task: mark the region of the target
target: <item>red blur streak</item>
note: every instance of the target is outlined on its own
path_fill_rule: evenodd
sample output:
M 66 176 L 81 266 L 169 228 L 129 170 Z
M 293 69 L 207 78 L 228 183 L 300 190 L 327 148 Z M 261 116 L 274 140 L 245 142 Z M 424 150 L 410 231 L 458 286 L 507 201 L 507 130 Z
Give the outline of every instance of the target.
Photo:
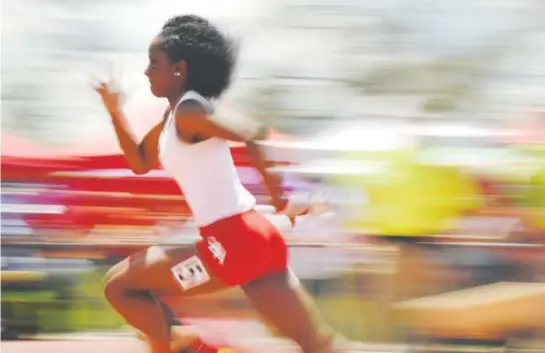
M 190 215 L 190 211 L 175 181 L 167 177 L 161 178 L 144 176 L 91 176 L 78 173 L 96 170 L 128 169 L 128 164 L 115 143 L 93 143 L 94 147 L 90 145 L 79 145 L 72 148 L 56 149 L 37 144 L 25 138 L 9 132 L 2 131 L 2 181 L 29 182 L 46 183 L 50 186 L 47 192 L 39 195 L 39 203 L 61 204 L 67 207 L 66 212 L 59 214 L 28 214 L 23 217 L 33 228 L 49 228 L 89 230 L 98 225 L 153 226 L 163 215 L 177 216 L 181 219 Z M 237 167 L 253 166 L 243 144 L 231 144 L 232 155 Z M 272 139 L 285 140 L 290 138 L 272 131 Z M 125 193 L 124 197 L 116 197 L 120 193 Z M 66 191 L 52 191 L 56 188 Z

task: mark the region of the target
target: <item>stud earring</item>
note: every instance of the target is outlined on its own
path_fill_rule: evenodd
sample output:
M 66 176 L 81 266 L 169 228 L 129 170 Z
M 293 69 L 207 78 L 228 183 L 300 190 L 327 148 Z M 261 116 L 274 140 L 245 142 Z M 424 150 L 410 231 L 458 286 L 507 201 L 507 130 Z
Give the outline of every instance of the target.
M 176 72 L 175 71 L 174 76 L 180 76 L 180 72 Z

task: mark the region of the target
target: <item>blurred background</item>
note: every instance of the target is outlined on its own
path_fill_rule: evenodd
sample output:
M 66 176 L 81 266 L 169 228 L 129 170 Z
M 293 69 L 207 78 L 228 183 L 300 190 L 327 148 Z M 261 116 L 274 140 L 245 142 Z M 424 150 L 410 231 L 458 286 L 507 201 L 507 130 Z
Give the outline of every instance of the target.
M 199 237 L 182 194 L 160 167 L 144 176 L 132 176 L 118 146 L 107 115 L 90 86 L 91 77 L 117 77 L 127 94 L 125 110 L 139 138 L 161 117 L 166 103 L 151 96 L 144 74 L 148 43 L 166 19 L 181 12 L 206 16 L 241 41 L 240 65 L 232 88 L 218 104 L 218 115 L 254 117 L 270 125 L 270 139 L 263 142 L 267 156 L 284 178 L 285 191 L 294 207 L 311 208 L 308 215 L 299 217 L 294 228 L 267 206 L 264 191 L 242 145 L 231 145 L 241 180 L 260 201 L 259 209 L 283 229 L 289 241 L 292 268 L 300 276 L 330 324 L 355 343 L 357 351 L 392 352 L 422 349 L 432 352 L 508 348 L 515 351 L 545 352 L 545 33 L 545 2 L 538 0 L 336 0 L 202 0 L 193 2 L 137 0 L 93 1 L 23 0 L 2 3 L 1 50 L 1 133 L 2 347 L 8 352 L 99 349 L 95 346 L 67 342 L 111 341 L 104 350 L 139 350 L 128 343 L 134 334 L 105 303 L 100 279 L 109 267 L 127 255 L 156 242 L 187 245 Z M 214 295 L 171 303 L 176 312 L 237 346 L 258 350 L 287 349 L 287 343 L 265 324 L 260 323 L 238 288 Z M 24 338 L 32 341 L 6 341 Z

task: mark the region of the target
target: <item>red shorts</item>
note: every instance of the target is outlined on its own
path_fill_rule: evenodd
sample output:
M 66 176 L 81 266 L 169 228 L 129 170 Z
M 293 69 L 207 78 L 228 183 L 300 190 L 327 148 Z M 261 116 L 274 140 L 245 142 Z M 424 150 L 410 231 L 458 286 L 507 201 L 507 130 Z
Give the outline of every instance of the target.
M 220 220 L 199 229 L 203 239 L 196 244 L 201 259 L 212 273 L 226 284 L 232 286 L 245 284 L 264 275 L 282 272 L 287 269 L 287 246 L 281 233 L 266 217 L 253 210 Z

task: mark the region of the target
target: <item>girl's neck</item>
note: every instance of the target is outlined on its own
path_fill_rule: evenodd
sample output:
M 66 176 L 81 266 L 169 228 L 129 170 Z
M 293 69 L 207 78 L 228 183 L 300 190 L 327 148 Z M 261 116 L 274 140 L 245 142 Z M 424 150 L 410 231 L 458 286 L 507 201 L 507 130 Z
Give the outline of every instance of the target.
M 175 110 L 174 109 L 181 98 L 181 97 L 188 91 L 184 90 L 182 92 L 168 96 L 167 99 L 169 103 L 171 110 Z

